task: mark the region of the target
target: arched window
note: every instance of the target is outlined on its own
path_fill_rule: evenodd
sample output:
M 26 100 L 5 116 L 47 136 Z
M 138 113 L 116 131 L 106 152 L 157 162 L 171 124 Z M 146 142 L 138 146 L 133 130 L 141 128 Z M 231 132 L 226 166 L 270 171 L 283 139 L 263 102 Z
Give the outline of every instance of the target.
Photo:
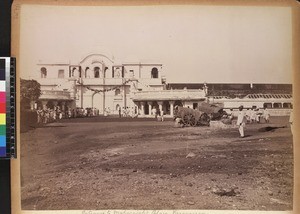
M 273 106 L 273 108 L 282 108 L 282 103 L 274 103 Z
M 100 68 L 99 67 L 95 67 L 94 70 L 94 78 L 99 78 L 100 76 Z
M 44 67 L 42 67 L 41 70 L 41 78 L 46 78 L 47 76 L 47 69 Z
M 291 107 L 291 103 L 283 103 L 283 108 L 287 108 L 290 109 Z
M 265 108 L 272 108 L 272 103 L 264 103 L 263 106 Z
M 153 69 L 152 67 L 151 74 L 151 78 L 158 78 L 158 70 L 155 66 Z
M 76 74 L 77 70 L 76 72 L 77 69 L 75 67 L 73 68 L 72 69 L 71 77 L 77 77 L 77 72 Z
M 121 94 L 121 93 L 120 89 L 116 89 L 115 92 L 115 96 L 117 96 Z
M 88 70 L 89 70 L 89 67 L 86 67 L 85 70 L 85 78 L 90 78 Z
M 106 78 L 108 71 L 109 73 L 109 68 L 107 67 L 105 67 L 103 73 L 103 78 Z

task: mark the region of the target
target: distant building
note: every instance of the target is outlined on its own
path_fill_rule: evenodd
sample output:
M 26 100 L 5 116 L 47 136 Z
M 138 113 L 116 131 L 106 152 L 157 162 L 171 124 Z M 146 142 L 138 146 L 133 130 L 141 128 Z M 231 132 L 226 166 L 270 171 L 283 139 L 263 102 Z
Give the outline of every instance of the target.
M 221 83 L 209 83 L 204 85 L 206 86 L 208 91 L 207 96 L 208 102 L 223 105 L 224 109 L 238 109 L 239 106 L 242 105 L 247 109 L 253 108 L 256 109 L 268 108 L 271 115 L 289 115 L 292 107 L 292 84 L 257 84 Z M 185 89 L 189 90 L 199 88 L 203 88 L 204 84 L 176 83 L 171 83 L 167 85 L 167 89 L 173 89 L 180 90 Z
M 291 85 L 269 84 L 204 84 L 174 83 L 167 84 L 166 79 L 163 74 L 163 65 L 158 63 L 124 63 L 118 64 L 106 56 L 101 54 L 90 54 L 76 64 L 68 63 L 41 63 L 37 64 L 36 79 L 41 85 L 42 94 L 36 106 L 43 108 L 52 108 L 55 106 L 60 106 L 62 110 L 78 108 L 97 108 L 102 115 L 107 111 L 111 114 L 118 114 L 120 109 L 130 109 L 140 116 L 144 117 L 151 116 L 153 107 L 167 115 L 173 116 L 175 106 L 184 106 L 196 109 L 200 102 L 207 102 L 218 103 L 224 106 L 225 109 L 236 108 L 241 104 L 248 108 L 256 107 L 261 109 L 265 106 L 271 109 L 277 109 L 277 115 L 286 114 L 283 110 L 291 108 L 292 96 L 292 90 Z

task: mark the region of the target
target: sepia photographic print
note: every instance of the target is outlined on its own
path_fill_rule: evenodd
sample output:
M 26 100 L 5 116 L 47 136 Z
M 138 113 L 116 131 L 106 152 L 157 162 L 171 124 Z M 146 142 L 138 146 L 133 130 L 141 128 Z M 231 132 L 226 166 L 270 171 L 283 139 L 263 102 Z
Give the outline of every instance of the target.
M 20 179 L 20 205 L 22 210 L 31 211 L 83 210 L 78 213 L 99 213 L 94 210 L 111 210 L 118 214 L 129 210 L 144 211 L 155 210 L 159 212 L 170 210 L 174 213 L 203 213 L 217 211 L 280 211 L 284 213 L 293 210 L 294 182 L 294 135 L 293 56 L 293 0 L 284 5 L 278 4 L 251 5 L 216 3 L 163 4 L 157 2 L 153 5 L 145 1 L 122 5 L 98 1 L 82 2 L 73 0 L 71 4 L 58 1 L 47 1 L 42 4 L 31 1 L 18 1 L 14 6 L 13 17 L 18 34 L 15 40 L 18 66 L 19 118 L 18 136 Z

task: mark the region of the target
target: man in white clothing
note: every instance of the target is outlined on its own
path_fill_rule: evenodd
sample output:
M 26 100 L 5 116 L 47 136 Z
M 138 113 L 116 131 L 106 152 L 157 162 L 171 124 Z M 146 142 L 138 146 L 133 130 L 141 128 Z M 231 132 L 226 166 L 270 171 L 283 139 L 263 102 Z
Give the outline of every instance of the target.
M 242 138 L 244 137 L 244 133 L 245 119 L 245 112 L 243 110 L 243 106 L 240 106 L 239 109 L 237 120 L 237 125 L 239 128 L 240 137 Z
M 269 123 L 270 114 L 267 108 L 265 107 L 263 111 L 263 116 L 267 124 L 268 123 Z

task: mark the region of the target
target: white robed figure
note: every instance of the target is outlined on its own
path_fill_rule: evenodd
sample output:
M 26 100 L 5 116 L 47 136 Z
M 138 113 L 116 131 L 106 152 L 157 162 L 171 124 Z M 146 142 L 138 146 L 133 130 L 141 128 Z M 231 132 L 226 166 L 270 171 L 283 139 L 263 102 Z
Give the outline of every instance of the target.
M 244 137 L 244 133 L 245 121 L 246 120 L 245 116 L 245 112 L 243 110 L 243 106 L 240 106 L 239 109 L 237 120 L 237 124 L 239 131 L 241 139 L 242 138 Z

